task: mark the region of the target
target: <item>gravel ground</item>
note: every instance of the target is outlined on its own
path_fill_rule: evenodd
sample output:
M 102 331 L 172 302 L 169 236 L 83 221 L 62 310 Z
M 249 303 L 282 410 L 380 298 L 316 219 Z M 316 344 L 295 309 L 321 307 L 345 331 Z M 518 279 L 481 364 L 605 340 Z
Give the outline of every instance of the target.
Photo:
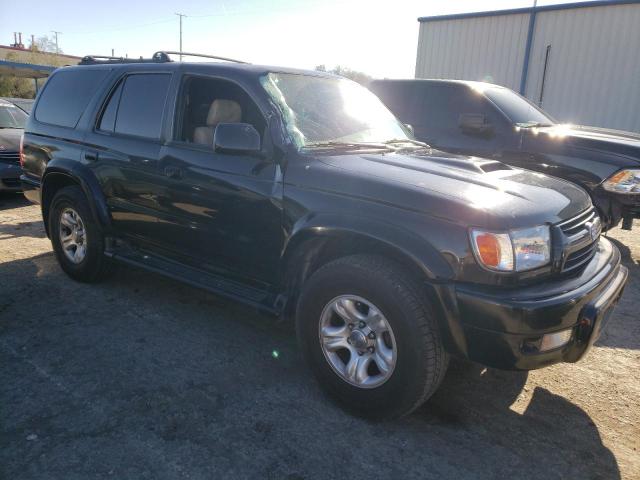
M 0 196 L 0 479 L 15 479 L 314 478 L 527 478 L 640 479 L 640 325 L 636 317 L 640 296 L 640 245 L 638 231 L 610 233 L 631 272 L 630 282 L 604 336 L 581 363 L 558 365 L 528 374 L 488 370 L 463 362 L 454 362 L 441 389 L 424 407 L 406 419 L 387 423 L 372 423 L 347 415 L 324 396 L 300 358 L 291 328 L 250 309 L 153 274 L 122 268 L 110 280 L 98 285 L 83 285 L 66 278 L 57 265 L 42 226 L 39 209 L 17 196 Z

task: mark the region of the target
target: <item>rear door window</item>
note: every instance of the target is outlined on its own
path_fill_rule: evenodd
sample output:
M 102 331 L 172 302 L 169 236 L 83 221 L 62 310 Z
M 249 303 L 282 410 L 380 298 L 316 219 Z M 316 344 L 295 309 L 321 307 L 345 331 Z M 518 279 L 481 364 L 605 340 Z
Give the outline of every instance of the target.
M 82 69 L 78 68 L 58 72 L 47 81 L 35 111 L 35 118 L 40 122 L 58 126 L 74 128 L 78 122 L 89 102 L 108 73 L 109 69 Z
M 115 115 L 115 133 L 130 135 L 154 139 L 160 138 L 164 107 L 169 87 L 171 74 L 135 74 L 127 76 L 122 87 L 122 91 L 118 99 L 116 94 L 111 101 L 119 101 L 117 111 L 113 112 L 111 105 L 107 105 L 105 115 Z M 108 116 L 107 121 L 111 121 Z

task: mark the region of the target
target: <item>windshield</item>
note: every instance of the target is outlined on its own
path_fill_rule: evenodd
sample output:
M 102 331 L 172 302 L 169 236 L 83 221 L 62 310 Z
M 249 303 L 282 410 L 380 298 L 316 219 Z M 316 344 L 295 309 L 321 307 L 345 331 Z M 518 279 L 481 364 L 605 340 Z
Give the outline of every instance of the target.
M 311 147 L 322 144 L 380 144 L 393 140 L 400 141 L 405 140 L 410 141 L 410 135 L 407 130 L 382 103 L 378 98 L 367 89 L 352 81 L 344 79 L 296 74 L 271 73 L 261 78 L 262 85 L 282 111 L 287 128 L 298 147 Z
M 540 126 L 552 125 L 555 123 L 553 119 L 529 101 L 509 89 L 493 87 L 484 90 L 484 94 L 500 108 L 509 118 L 515 124 L 534 124 Z
M 0 128 L 16 128 L 23 129 L 26 123 L 28 117 L 26 113 L 20 109 L 13 105 L 0 105 Z

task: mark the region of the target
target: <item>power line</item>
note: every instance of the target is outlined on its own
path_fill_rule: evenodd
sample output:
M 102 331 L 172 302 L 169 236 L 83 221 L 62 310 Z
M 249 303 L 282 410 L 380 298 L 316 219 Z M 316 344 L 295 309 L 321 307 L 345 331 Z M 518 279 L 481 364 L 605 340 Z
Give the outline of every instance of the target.
M 106 33 L 114 31 L 118 31 L 130 29 L 139 28 L 165 23 L 172 22 L 174 21 L 173 17 L 155 21 L 141 24 L 134 24 L 121 27 L 117 27 L 105 29 L 95 29 L 83 31 L 66 32 L 66 34 L 77 35 L 84 35 Z

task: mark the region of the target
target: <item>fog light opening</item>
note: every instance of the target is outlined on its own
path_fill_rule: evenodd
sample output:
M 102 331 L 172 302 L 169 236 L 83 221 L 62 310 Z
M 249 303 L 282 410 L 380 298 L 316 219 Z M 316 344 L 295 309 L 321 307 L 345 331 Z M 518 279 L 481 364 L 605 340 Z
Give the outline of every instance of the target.
M 539 351 L 543 352 L 559 348 L 567 344 L 571 340 L 572 334 L 573 329 L 568 329 L 562 331 L 544 335 L 540 344 Z

